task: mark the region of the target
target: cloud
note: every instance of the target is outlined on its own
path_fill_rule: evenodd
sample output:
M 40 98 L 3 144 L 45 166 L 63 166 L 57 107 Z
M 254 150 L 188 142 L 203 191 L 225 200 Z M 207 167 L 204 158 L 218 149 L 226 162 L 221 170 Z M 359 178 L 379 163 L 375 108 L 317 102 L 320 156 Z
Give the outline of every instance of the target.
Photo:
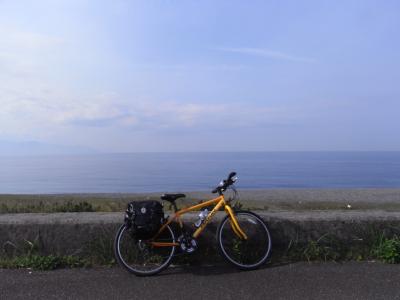
M 257 105 L 244 101 L 235 103 L 210 99 L 194 101 L 190 99 L 166 99 L 161 96 L 150 99 L 136 95 L 135 92 L 124 92 L 129 95 L 120 95 L 111 87 L 96 86 L 96 81 L 90 79 L 81 86 L 76 77 L 80 75 L 80 68 L 67 63 L 69 56 L 65 55 L 65 40 L 59 37 L 4 26 L 0 31 L 2 38 L 0 45 L 0 115 L 0 137 L 20 140 L 59 141 L 68 143 L 77 140 L 84 146 L 96 140 L 100 145 L 105 140 L 104 136 L 120 135 L 121 145 L 134 133 L 139 133 L 145 136 L 153 134 L 168 137 L 170 132 L 183 132 L 191 135 L 192 131 L 199 132 L 240 127 L 246 128 L 262 124 L 269 124 L 287 119 L 286 110 L 261 104 Z M 222 70 L 239 70 L 247 66 L 213 65 L 194 64 L 177 66 L 184 69 L 202 68 L 207 71 Z M 175 67 L 160 65 L 161 68 Z
M 90 102 L 84 103 L 81 101 L 53 113 L 56 122 L 73 126 L 88 127 L 86 126 L 104 127 L 133 128 L 150 131 L 165 130 L 177 128 L 183 129 L 215 123 L 233 113 L 228 106 L 223 104 L 215 105 L 195 103 L 185 103 L 173 101 L 158 101 L 144 100 L 128 101 L 124 102 L 119 99 L 110 99 L 107 101 L 100 101 L 93 98 Z M 218 114 L 218 118 L 214 117 Z
M 238 53 L 240 54 L 258 56 L 268 58 L 270 59 L 283 60 L 298 62 L 309 63 L 313 63 L 317 61 L 314 58 L 304 57 L 297 56 L 278 51 L 276 51 L 264 48 L 217 48 L 217 50 L 228 52 Z
M 64 44 L 64 40 L 58 37 L 36 32 L 18 29 L 14 27 L 0 27 L 0 34 L 2 37 L 1 49 L 13 47 L 11 48 L 15 49 L 15 48 L 26 51 L 29 50 L 48 48 L 56 45 Z
M 12 91 L 0 90 L 0 104 L 2 108 L 0 112 L 0 134 L 19 135 L 37 137 L 50 137 L 56 135 L 65 128 L 74 128 L 84 133 L 86 128 L 110 128 L 114 130 L 129 130 L 133 129 L 150 132 L 170 130 L 190 130 L 194 128 L 205 130 L 212 128 L 228 128 L 236 126 L 246 127 L 280 121 L 285 118 L 282 109 L 268 107 L 261 105 L 252 105 L 245 103 L 226 103 L 162 101 L 139 99 L 127 100 L 115 93 L 108 93 L 84 97 L 80 95 L 74 95 L 63 91 L 59 91 L 52 89 L 38 89 L 16 90 Z
M 49 57 L 58 55 L 65 42 L 62 38 L 41 33 L 18 29 L 18 28 L 8 26 L 1 26 L 0 31 L 1 40 L 0 47 L 0 66 L 3 72 L 13 75 L 24 75 L 35 72 L 40 68 L 47 66 Z

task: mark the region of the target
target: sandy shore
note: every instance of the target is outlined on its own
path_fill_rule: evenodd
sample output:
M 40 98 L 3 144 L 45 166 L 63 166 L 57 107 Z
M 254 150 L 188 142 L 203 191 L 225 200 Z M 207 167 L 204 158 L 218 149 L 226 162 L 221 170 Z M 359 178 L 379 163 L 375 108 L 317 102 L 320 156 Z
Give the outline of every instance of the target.
M 252 208 L 274 210 L 331 209 L 379 209 L 400 211 L 400 189 L 367 189 L 280 189 L 258 190 L 243 190 L 239 191 L 240 199 L 241 203 L 248 207 Z M 188 193 L 188 195 L 196 199 L 211 195 L 209 193 Z
M 254 201 L 277 202 L 285 202 L 310 201 L 314 202 L 325 201 L 331 202 L 340 201 L 347 201 L 351 203 L 362 202 L 374 203 L 377 202 L 385 202 L 389 203 L 394 202 L 400 202 L 400 188 L 396 189 L 367 189 L 362 189 L 276 189 L 254 190 L 239 190 L 240 197 L 247 200 Z M 210 196 L 213 194 L 198 192 L 187 193 L 193 197 L 198 198 L 202 196 Z
M 400 211 L 400 189 L 271 189 L 267 190 L 239 190 L 239 201 L 245 208 L 277 211 L 294 210 L 334 210 L 355 209 L 360 210 L 375 209 L 391 211 Z M 46 195 L 0 195 L 0 207 L 4 208 L 0 212 L 6 212 L 5 207 L 15 208 L 22 208 L 26 207 L 29 209 L 16 212 L 42 212 L 34 208 L 40 207 L 54 207 L 54 205 L 62 205 L 67 202 L 72 203 L 88 202 L 94 206 L 96 211 L 120 211 L 124 209 L 129 201 L 151 199 L 158 199 L 162 193 L 145 193 L 117 194 L 114 193 L 110 194 L 68 194 Z M 217 195 L 206 192 L 187 192 L 187 198 L 178 201 L 178 207 L 185 206 L 215 197 Z M 229 192 L 225 195 L 229 197 Z M 48 212 L 53 212 L 51 208 Z

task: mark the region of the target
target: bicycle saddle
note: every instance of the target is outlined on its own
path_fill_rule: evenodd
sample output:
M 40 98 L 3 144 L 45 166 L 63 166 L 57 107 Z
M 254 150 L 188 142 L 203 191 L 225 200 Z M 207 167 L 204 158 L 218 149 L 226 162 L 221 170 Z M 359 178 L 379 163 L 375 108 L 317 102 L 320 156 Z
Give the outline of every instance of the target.
M 176 199 L 186 197 L 186 195 L 184 194 L 163 194 L 161 197 L 162 200 L 165 200 L 170 202 L 174 202 Z

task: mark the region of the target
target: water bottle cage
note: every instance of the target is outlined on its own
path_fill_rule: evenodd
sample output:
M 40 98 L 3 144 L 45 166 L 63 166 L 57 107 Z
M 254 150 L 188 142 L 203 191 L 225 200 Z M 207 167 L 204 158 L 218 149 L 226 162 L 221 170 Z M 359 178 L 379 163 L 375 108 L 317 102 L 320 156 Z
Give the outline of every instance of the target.
M 194 225 L 196 226 L 194 227 L 198 227 L 197 228 L 201 226 L 201 225 L 207 217 L 209 212 L 207 208 L 205 209 L 204 209 L 200 212 L 198 216 L 198 220 L 196 221 Z

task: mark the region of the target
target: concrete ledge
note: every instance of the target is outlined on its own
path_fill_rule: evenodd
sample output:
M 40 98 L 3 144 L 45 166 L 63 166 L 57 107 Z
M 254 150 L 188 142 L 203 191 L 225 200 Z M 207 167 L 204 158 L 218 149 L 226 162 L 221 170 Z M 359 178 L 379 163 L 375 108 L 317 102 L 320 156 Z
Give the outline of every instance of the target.
M 41 254 L 63 254 L 74 255 L 97 250 L 102 247 L 101 251 L 110 251 L 117 228 L 123 223 L 123 213 L 55 213 L 53 214 L 8 214 L 0 215 L 0 242 L 3 252 L 17 254 L 22 252 L 28 241 L 35 244 Z M 316 240 L 327 234 L 340 242 L 349 244 L 354 243 L 360 244 L 367 240 L 372 231 L 390 234 L 400 232 L 400 212 L 370 211 L 318 211 L 296 212 L 275 212 L 257 211 L 270 227 L 274 248 L 284 247 L 294 241 L 301 244 L 311 240 Z M 207 228 L 199 241 L 199 246 L 208 251 L 208 247 L 215 248 L 215 232 L 220 219 L 225 215 L 219 212 Z M 189 214 L 183 219 L 190 227 L 196 219 L 198 214 Z

